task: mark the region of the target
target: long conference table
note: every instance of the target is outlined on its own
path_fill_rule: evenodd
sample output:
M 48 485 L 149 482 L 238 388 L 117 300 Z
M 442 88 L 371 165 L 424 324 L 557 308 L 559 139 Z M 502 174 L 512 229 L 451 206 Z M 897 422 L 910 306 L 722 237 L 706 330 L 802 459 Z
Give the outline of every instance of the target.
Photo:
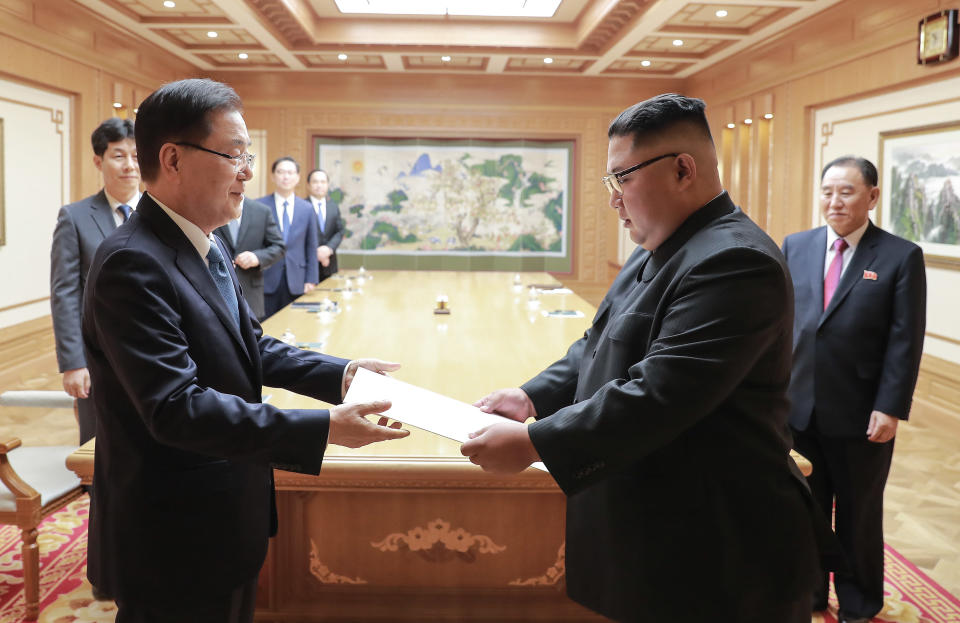
M 548 474 L 531 468 L 512 476 L 491 476 L 461 457 L 458 443 L 412 427 L 409 438 L 352 449 L 329 445 L 318 477 L 276 470 L 280 526 L 260 575 L 256 619 L 260 622 L 321 621 L 473 621 L 606 621 L 569 600 L 564 593 L 564 496 Z M 529 285 L 558 286 L 556 279 L 542 273 L 466 272 L 431 271 L 381 271 L 337 275 L 297 302 L 337 304 L 332 312 L 294 305 L 265 321 L 265 332 L 301 346 L 348 358 L 375 357 L 402 363 L 394 378 L 471 403 L 492 390 L 521 384 L 564 354 L 567 347 L 587 329 L 595 309 L 572 292 L 543 290 L 531 301 Z M 283 390 L 264 388 L 270 402 L 280 407 L 323 407 L 322 403 Z M 67 463 L 88 482 L 92 473 L 93 443 L 80 449 Z M 434 314 L 440 296 L 445 297 L 450 314 Z M 553 310 L 566 310 L 566 316 L 544 315 Z

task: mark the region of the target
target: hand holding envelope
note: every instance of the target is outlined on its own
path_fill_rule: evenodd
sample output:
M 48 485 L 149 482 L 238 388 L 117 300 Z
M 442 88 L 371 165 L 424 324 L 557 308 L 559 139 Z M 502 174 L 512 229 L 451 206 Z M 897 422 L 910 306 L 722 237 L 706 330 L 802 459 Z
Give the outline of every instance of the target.
M 356 371 L 344 402 L 367 402 L 387 399 L 392 403 L 391 408 L 380 412 L 393 419 L 463 443 L 469 443 L 473 447 L 482 447 L 492 440 L 497 447 L 489 447 L 488 457 L 494 458 L 512 446 L 504 437 L 509 437 L 509 441 L 515 444 L 519 437 L 518 432 L 526 436 L 525 425 L 484 411 L 476 407 L 442 395 L 361 368 Z M 512 464 L 509 470 L 488 464 L 482 455 L 477 463 L 489 470 L 519 472 L 538 458 L 535 451 L 528 461 L 521 466 Z M 531 465 L 540 470 L 547 471 L 543 463 L 537 462 Z M 471 439 L 471 433 L 480 433 L 476 439 Z

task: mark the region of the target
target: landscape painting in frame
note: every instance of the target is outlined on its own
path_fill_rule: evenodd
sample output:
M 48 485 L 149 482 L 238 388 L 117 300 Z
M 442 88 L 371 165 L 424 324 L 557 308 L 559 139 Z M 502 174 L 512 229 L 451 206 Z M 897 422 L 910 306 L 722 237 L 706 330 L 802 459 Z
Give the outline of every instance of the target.
M 330 179 L 329 202 L 337 204 L 345 222 L 344 237 L 337 253 L 345 267 L 416 269 L 571 271 L 571 190 L 573 141 L 313 137 L 317 166 L 327 171 Z
M 960 124 L 951 124 L 880 133 L 880 141 L 882 201 L 878 216 L 879 223 L 884 229 L 920 245 L 928 262 L 960 269 Z

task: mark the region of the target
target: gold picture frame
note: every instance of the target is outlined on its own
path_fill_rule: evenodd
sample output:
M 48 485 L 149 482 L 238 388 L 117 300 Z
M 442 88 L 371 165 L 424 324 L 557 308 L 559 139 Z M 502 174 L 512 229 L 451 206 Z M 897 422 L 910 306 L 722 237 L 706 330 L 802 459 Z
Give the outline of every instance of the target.
M 879 134 L 879 164 L 881 198 L 876 210 L 876 224 L 882 228 L 921 246 L 927 266 L 960 270 L 960 123 L 952 122 L 883 132 Z

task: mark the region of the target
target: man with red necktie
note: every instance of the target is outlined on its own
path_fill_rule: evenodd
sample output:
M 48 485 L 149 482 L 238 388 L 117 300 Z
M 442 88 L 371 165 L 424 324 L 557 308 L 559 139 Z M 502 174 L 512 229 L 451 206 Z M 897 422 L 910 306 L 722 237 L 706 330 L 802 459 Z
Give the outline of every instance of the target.
M 908 419 L 922 352 L 925 324 L 926 286 L 923 256 L 919 246 L 876 227 L 867 217 L 880 198 L 876 166 L 861 157 L 845 156 L 828 163 L 821 175 L 820 205 L 827 225 L 786 237 L 783 247 L 795 288 L 794 357 L 790 393 L 792 403 L 790 420 L 796 450 L 809 459 L 814 467 L 808 482 L 824 513 L 823 521 L 830 524 L 830 509 L 835 509 L 835 529 L 847 560 L 847 569 L 835 572 L 834 582 L 839 601 L 841 622 L 867 622 L 883 608 L 883 492 L 890 467 L 898 421 Z M 828 577 L 825 571 L 814 604 L 814 611 L 827 607 Z

